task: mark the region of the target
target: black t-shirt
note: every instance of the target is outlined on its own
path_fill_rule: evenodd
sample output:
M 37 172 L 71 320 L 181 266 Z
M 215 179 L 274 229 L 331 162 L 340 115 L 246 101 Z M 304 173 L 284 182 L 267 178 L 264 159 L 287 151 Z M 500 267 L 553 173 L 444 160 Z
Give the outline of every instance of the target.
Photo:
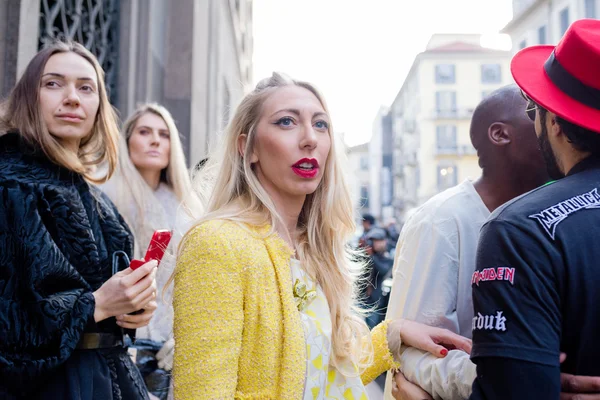
M 477 365 L 477 378 L 474 384 L 472 399 L 538 399 L 558 399 L 560 391 L 560 371 L 580 375 L 600 375 L 600 345 L 596 342 L 600 333 L 600 314 L 596 308 L 600 303 L 600 291 L 596 288 L 600 281 L 600 159 L 589 158 L 576 165 L 564 179 L 535 190 L 508 203 L 496 211 L 482 228 L 477 255 L 477 269 L 472 278 L 474 310 L 472 359 Z M 566 362 L 559 366 L 560 351 L 567 354 Z

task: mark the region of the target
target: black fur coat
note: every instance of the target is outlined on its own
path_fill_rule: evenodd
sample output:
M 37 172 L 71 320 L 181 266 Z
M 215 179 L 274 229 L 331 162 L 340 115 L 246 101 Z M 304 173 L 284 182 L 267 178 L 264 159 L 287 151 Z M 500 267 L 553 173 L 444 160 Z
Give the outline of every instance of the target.
M 24 144 L 17 132 L 0 136 L 0 398 L 123 399 L 146 399 L 147 395 L 143 381 L 124 347 L 95 350 L 75 350 L 83 332 L 108 332 L 123 335 L 122 331 L 111 318 L 96 324 L 93 319 L 95 304 L 93 293 L 112 275 L 112 256 L 115 251 L 124 251 L 131 257 L 133 243 L 130 231 L 112 203 L 95 187 L 89 184 L 79 175 L 53 164 L 39 152 L 35 153 Z

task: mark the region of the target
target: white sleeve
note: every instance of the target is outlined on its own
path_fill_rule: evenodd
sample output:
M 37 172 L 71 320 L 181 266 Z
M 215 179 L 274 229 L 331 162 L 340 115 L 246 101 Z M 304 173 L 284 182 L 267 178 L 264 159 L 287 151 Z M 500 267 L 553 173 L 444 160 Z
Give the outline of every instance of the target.
M 458 233 L 453 220 L 449 219 L 434 222 L 431 216 L 414 215 L 405 226 L 400 237 L 396 252 L 393 274 L 393 281 L 386 318 L 391 319 L 405 318 L 433 326 L 442 327 L 458 333 L 459 327 L 456 311 L 458 288 L 459 267 L 457 239 Z M 423 357 L 410 351 L 401 362 L 402 371 L 409 380 L 424 388 L 429 387 L 430 394 L 438 393 L 440 398 L 449 399 L 456 398 L 460 389 L 466 385 L 471 386 L 473 381 L 441 381 L 433 376 L 446 376 L 450 379 L 461 379 L 463 375 L 450 375 L 446 373 L 453 359 L 446 358 L 442 359 Z M 385 399 L 391 399 L 391 373 L 388 373 L 385 391 Z M 467 355 L 466 361 L 470 362 Z
M 406 225 L 401 234 L 396 251 L 393 272 L 393 281 L 386 318 L 391 319 L 405 318 L 433 326 L 443 327 L 454 332 L 459 332 L 459 327 L 456 311 L 459 269 L 457 239 L 458 233 L 453 220 L 444 220 L 436 223 L 430 218 L 416 215 Z
M 471 394 L 473 382 L 476 376 L 476 366 L 471 361 L 468 354 L 459 350 L 455 350 L 449 351 L 448 355 L 443 358 L 439 358 L 427 352 L 413 348 L 403 348 L 400 361 L 401 365 L 401 369 L 407 380 L 416 383 L 427 392 L 436 400 L 459 400 L 468 399 Z

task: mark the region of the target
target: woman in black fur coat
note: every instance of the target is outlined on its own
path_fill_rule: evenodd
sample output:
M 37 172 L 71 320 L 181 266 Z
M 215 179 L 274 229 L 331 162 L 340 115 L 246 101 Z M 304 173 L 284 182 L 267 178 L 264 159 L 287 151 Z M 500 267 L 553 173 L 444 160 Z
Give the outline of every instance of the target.
M 92 177 L 93 167 L 101 163 L 107 163 L 109 177 L 115 168 L 118 131 L 115 114 L 107 99 L 102 70 L 94 56 L 80 44 L 59 42 L 37 53 L 2 108 L 0 139 L 0 399 L 148 399 L 147 391 L 138 371 L 128 355 L 123 332 L 147 325 L 156 306 L 154 275 L 156 263 L 151 261 L 134 271 L 128 268 L 126 258 L 132 254 L 132 234 L 111 202 L 91 182 L 99 182 Z

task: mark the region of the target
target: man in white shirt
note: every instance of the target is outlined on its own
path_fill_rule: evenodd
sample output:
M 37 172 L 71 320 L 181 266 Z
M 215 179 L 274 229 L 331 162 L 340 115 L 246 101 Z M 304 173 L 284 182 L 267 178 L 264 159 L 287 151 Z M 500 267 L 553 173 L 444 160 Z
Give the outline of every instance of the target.
M 477 244 L 480 229 L 492 211 L 504 203 L 545 183 L 548 179 L 543 158 L 539 149 L 533 123 L 525 113 L 526 101 L 515 84 L 497 90 L 483 100 L 474 111 L 470 132 L 472 144 L 477 151 L 483 176 L 473 182 L 468 180 L 431 198 L 410 217 L 404 226 L 398 242 L 393 270 L 394 279 L 386 319 L 403 318 L 447 329 L 471 339 L 473 315 L 471 281 L 475 268 Z M 405 348 L 401 357 L 402 372 L 408 380 L 419 385 L 435 399 L 468 399 L 475 376 L 475 367 L 468 360 L 468 355 L 457 350 L 449 352 L 445 358 L 438 359 L 413 348 Z M 391 399 L 392 374 L 388 373 L 385 394 L 385 399 Z

